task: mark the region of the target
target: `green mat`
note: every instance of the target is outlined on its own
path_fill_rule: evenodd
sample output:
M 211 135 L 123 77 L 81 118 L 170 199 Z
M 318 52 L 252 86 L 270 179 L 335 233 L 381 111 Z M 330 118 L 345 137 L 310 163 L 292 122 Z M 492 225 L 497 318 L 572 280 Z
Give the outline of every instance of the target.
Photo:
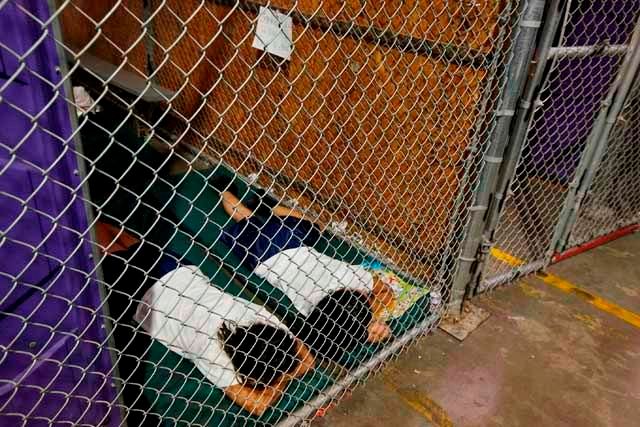
M 263 426 L 272 425 L 284 418 L 318 393 L 333 383 L 332 379 L 318 368 L 299 379 L 295 379 L 289 383 L 280 400 L 260 417 L 252 416 L 227 398 L 222 390 L 213 386 L 191 362 L 175 353 L 155 340 L 145 358 L 144 366 L 145 374 L 145 397 L 150 401 L 155 412 L 163 418 L 165 425 L 188 426 L 194 425 L 205 426 Z
M 289 325 L 301 316 L 285 294 L 245 267 L 226 245 L 219 241 L 219 237 L 224 227 L 230 224 L 231 219 L 224 210 L 220 201 L 220 193 L 207 181 L 215 175 L 226 175 L 232 179 L 238 191 L 240 200 L 250 196 L 255 190 L 239 179 L 233 171 L 221 165 L 211 169 L 200 171 L 193 170 L 184 174 L 168 177 L 175 189 L 158 196 L 167 201 L 167 209 L 180 229 L 209 251 L 209 254 L 220 261 L 226 269 L 236 275 L 236 285 L 253 294 Z M 353 264 L 360 264 L 373 261 L 371 257 L 339 237 L 325 231 L 313 249 L 337 259 Z M 429 295 L 425 295 L 398 317 L 388 322 L 394 336 L 399 336 L 428 316 Z M 347 367 L 353 367 L 363 362 L 382 348 L 383 344 L 374 345 L 367 344 L 344 356 L 339 363 Z M 183 254 L 185 249 L 173 245 L 172 252 Z M 185 257 L 189 262 L 196 263 L 191 258 Z
M 236 177 L 234 172 L 221 166 L 209 171 L 194 171 L 178 176 L 144 174 L 149 167 L 141 160 L 147 152 L 155 156 L 151 149 L 143 144 L 137 144 L 139 167 L 128 172 L 132 182 L 125 194 L 141 194 L 142 198 L 128 199 L 114 198 L 108 210 L 109 216 L 151 241 L 163 247 L 186 263 L 197 265 L 210 279 L 213 284 L 226 292 L 267 306 L 286 323 L 290 325 L 301 318 L 290 300 L 280 291 L 244 267 L 230 249 L 218 241 L 222 229 L 230 220 L 219 202 L 220 196 L 217 190 L 209 185 L 207 178 L 213 173 Z M 191 362 L 168 349 L 158 342 L 153 342 L 145 356 L 143 371 L 145 380 L 144 397 L 152 406 L 153 412 L 161 415 L 168 425 L 234 426 L 239 424 L 251 426 L 272 425 L 333 383 L 333 378 L 317 368 L 305 376 L 290 383 L 281 400 L 261 417 L 253 417 L 225 397 L 222 391 L 207 381 Z M 334 258 L 354 264 L 359 264 L 371 259 L 356 247 L 326 231 L 313 248 Z M 418 301 L 401 316 L 388 322 L 393 333 L 397 337 L 427 316 L 428 296 Z M 364 345 L 355 351 L 345 355 L 340 363 L 348 367 L 356 366 L 380 349 L 381 345 Z M 105 156 L 105 176 L 122 176 L 110 170 L 121 164 L 115 157 L 123 157 L 121 152 L 118 156 Z M 255 190 L 236 178 L 235 183 L 244 198 Z M 111 190 L 105 183 L 96 181 L 94 187 Z

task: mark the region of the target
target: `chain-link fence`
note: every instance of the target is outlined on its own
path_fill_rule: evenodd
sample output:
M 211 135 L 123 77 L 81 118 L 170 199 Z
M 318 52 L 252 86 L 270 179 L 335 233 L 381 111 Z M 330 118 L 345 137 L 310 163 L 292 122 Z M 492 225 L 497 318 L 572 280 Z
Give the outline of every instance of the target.
M 598 139 L 602 121 L 615 97 L 624 96 L 616 91 L 634 53 L 633 35 L 638 21 L 640 1 L 555 2 L 554 9 L 550 11 L 539 44 L 535 70 L 523 97 L 511 136 L 506 165 L 503 169 L 485 233 L 485 263 L 475 292 L 482 292 L 511 281 L 520 275 L 540 269 L 549 264 L 563 232 L 566 218 L 575 207 L 576 190 L 584 183 L 583 177 L 591 166 L 587 164 Z M 592 204 L 580 217 L 605 214 Z M 629 222 L 636 212 L 630 204 L 625 203 Z M 608 176 L 600 185 L 613 185 Z M 615 187 L 616 197 L 623 197 L 619 187 Z M 625 167 L 630 178 L 634 173 Z
M 0 416 L 4 424 L 139 425 L 241 425 L 292 424 L 309 418 L 419 336 L 435 327 L 448 300 L 468 227 L 480 207 L 474 193 L 497 163 L 491 148 L 508 126 L 509 103 L 517 100 L 545 1 L 421 1 L 409 2 L 142 0 L 0 0 L 0 162 L 1 297 Z
M 0 417 L 5 424 L 140 425 L 292 425 L 311 418 L 419 336 L 435 328 L 447 305 L 459 309 L 464 293 L 485 291 L 552 262 L 553 253 L 607 234 L 637 227 L 639 213 L 637 147 L 640 83 L 635 78 L 640 61 L 640 0 L 422 2 L 139 0 L 0 0 L 0 204 L 0 326 Z

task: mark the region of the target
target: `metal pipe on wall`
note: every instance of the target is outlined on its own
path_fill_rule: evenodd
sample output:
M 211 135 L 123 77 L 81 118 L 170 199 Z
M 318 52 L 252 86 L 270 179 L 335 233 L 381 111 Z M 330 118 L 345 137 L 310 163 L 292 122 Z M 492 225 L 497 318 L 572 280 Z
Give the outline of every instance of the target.
M 614 45 L 610 45 L 574 46 L 570 46 L 552 47 L 548 52 L 548 58 L 555 58 L 560 57 L 565 58 L 578 58 L 587 57 L 595 54 L 602 55 L 621 55 L 625 53 L 627 48 L 627 44 L 618 44 Z
M 509 131 L 515 111 L 526 81 L 527 70 L 534 51 L 537 33 L 540 26 L 546 4 L 546 0 L 533 0 L 528 2 L 517 25 L 520 30 L 511 50 L 512 55 L 506 78 L 506 84 L 496 114 L 498 118 L 487 151 L 484 156 L 484 166 L 481 172 L 474 202 L 469 209 L 472 212 L 461 254 L 458 258 L 458 268 L 454 277 L 449 305 L 450 312 L 460 314 L 463 302 L 469 290 L 469 286 L 475 272 L 474 268 L 481 245 L 486 223 L 486 213 L 491 197 L 494 193 L 498 183 L 499 172 L 503 159 L 503 155 L 509 139 Z

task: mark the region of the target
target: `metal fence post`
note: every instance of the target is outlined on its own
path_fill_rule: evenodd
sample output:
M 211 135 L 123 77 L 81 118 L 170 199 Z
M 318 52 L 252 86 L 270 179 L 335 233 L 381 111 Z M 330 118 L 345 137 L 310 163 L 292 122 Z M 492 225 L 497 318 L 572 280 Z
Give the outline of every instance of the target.
M 557 250 L 563 250 L 565 246 L 575 222 L 583 200 L 589 188 L 605 152 L 610 134 L 626 99 L 640 65 L 640 19 L 636 24 L 633 35 L 628 47 L 627 54 L 614 83 L 612 85 L 601 109 L 587 141 L 587 145 L 571 188 L 566 200 L 549 248 L 549 258 Z
M 530 80 L 528 81 L 522 97 L 519 103 L 510 139 L 505 150 L 504 161 L 499 175 L 497 189 L 487 214 L 487 223 L 485 235 L 491 242 L 499 220 L 510 183 L 514 175 L 517 164 L 520 158 L 527 131 L 530 125 L 532 115 L 540 101 L 538 97 L 539 86 L 543 78 L 548 61 L 552 58 L 551 53 L 553 42 L 562 19 L 562 7 L 564 2 L 560 0 L 552 0 L 546 13 L 543 26 L 534 59 L 535 64 L 535 70 Z
M 115 395 L 119 425 L 124 427 L 128 425 L 126 417 L 121 378 L 118 362 L 118 358 L 113 350 L 116 349 L 115 341 L 113 333 L 114 325 L 111 318 L 107 301 L 108 292 L 105 288 L 105 283 L 102 268 L 101 259 L 102 255 L 97 245 L 89 244 L 95 267 L 91 273 L 93 277 L 90 278 L 98 290 L 103 305 L 97 313 L 102 322 L 105 330 L 107 349 L 113 367 L 111 373 L 109 385 Z M 81 191 L 85 199 L 90 199 L 90 192 L 88 183 L 86 166 L 83 157 L 83 150 L 73 96 L 73 90 L 71 81 L 68 77 L 70 74 L 63 46 L 57 41 L 56 48 L 59 63 L 58 68 L 60 74 L 64 80 L 58 89 L 69 98 L 67 99 L 70 127 L 73 135 L 65 142 L 73 145 L 77 166 L 78 175 L 82 182 Z M 59 17 L 56 13 L 56 3 L 52 0 L 47 0 L 51 18 L 51 28 L 56 41 L 62 40 L 62 31 L 60 25 Z M 88 204 L 84 202 L 84 209 L 88 224 L 94 225 L 96 220 L 93 210 Z M 87 230 L 84 239 L 87 243 L 98 241 L 95 228 L 91 225 Z
M 540 103 L 539 96 L 540 85 L 543 79 L 549 59 L 554 58 L 551 53 L 554 40 L 563 15 L 562 10 L 564 2 L 557 0 L 552 0 L 545 14 L 544 23 L 534 57 L 535 69 L 527 83 L 518 106 L 510 138 L 505 149 L 504 160 L 499 173 L 497 189 L 488 208 L 484 237 L 487 246 L 492 244 L 508 195 L 508 191 L 516 170 L 517 165 L 522 153 L 524 143 L 534 113 Z M 478 265 L 471 280 L 472 284 L 476 283 L 482 273 L 485 263 L 485 254 L 478 261 Z M 534 263 L 535 268 L 538 268 L 538 263 Z
M 509 131 L 518 101 L 522 93 L 526 79 L 528 66 L 534 50 L 537 32 L 541 24 L 546 2 L 545 0 L 532 0 L 527 5 L 518 24 L 520 31 L 511 49 L 512 55 L 506 78 L 506 83 L 497 112 L 498 119 L 484 157 L 484 164 L 479 181 L 473 205 L 469 208 L 472 212 L 461 254 L 458 259 L 458 268 L 454 277 L 449 307 L 450 313 L 460 313 L 463 301 L 467 293 L 470 282 L 473 276 L 478 253 L 481 248 L 483 234 L 487 218 L 485 214 L 492 196 L 495 192 L 498 181 L 498 175 L 503 159 L 503 155 L 509 139 Z

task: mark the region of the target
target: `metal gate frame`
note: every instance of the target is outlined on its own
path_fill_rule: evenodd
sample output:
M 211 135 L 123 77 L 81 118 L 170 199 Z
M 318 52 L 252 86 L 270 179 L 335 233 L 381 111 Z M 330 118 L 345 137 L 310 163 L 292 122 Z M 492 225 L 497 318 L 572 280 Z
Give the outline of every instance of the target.
M 554 262 L 554 256 L 559 251 L 566 249 L 568 238 L 576 219 L 581 203 L 589 189 L 606 148 L 608 138 L 624 104 L 640 62 L 640 17 L 637 18 L 630 42 L 625 45 L 581 46 L 552 46 L 557 33 L 568 18 L 570 2 L 552 1 L 546 12 L 544 23 L 536 49 L 535 69 L 527 82 L 508 141 L 503 163 L 494 192 L 487 197 L 491 200 L 484 224 L 485 228 L 480 232 L 475 231 L 475 239 L 479 242 L 476 246 L 477 263 L 469 280 L 468 296 L 474 295 L 512 281 L 524 275 L 539 271 Z M 609 55 L 625 55 L 589 135 L 564 201 L 562 211 L 556 223 L 548 249 L 542 258 L 535 260 L 522 260 L 504 253 L 512 267 L 511 271 L 491 277 L 485 277 L 488 257 L 495 246 L 496 231 L 501 222 L 506 202 L 511 195 L 510 188 L 515 177 L 516 167 L 523 154 L 524 142 L 532 123 L 533 112 L 542 106 L 539 94 L 547 76 L 545 72 L 547 66 L 560 58 L 579 58 L 599 53 Z M 472 254 L 468 262 L 475 261 Z
M 577 213 L 576 219 L 570 232 L 563 252 L 554 255 L 554 262 L 567 258 L 584 251 L 640 230 L 640 213 L 637 202 L 640 198 L 640 188 L 638 184 L 638 175 L 640 171 L 637 164 L 639 158 L 638 149 L 638 108 L 640 101 L 640 74 L 636 73 L 635 80 L 628 94 L 623 107 L 609 136 L 604 153 L 589 188 Z
M 636 24 L 632 38 L 627 50 L 627 54 L 619 72 L 616 80 L 612 86 L 589 137 L 585 151 L 574 180 L 571 186 L 572 190 L 568 195 L 551 244 L 550 252 L 555 253 L 567 249 L 570 234 L 574 227 L 580 210 L 605 154 L 613 130 L 620 116 L 638 73 L 640 66 L 640 17 Z

